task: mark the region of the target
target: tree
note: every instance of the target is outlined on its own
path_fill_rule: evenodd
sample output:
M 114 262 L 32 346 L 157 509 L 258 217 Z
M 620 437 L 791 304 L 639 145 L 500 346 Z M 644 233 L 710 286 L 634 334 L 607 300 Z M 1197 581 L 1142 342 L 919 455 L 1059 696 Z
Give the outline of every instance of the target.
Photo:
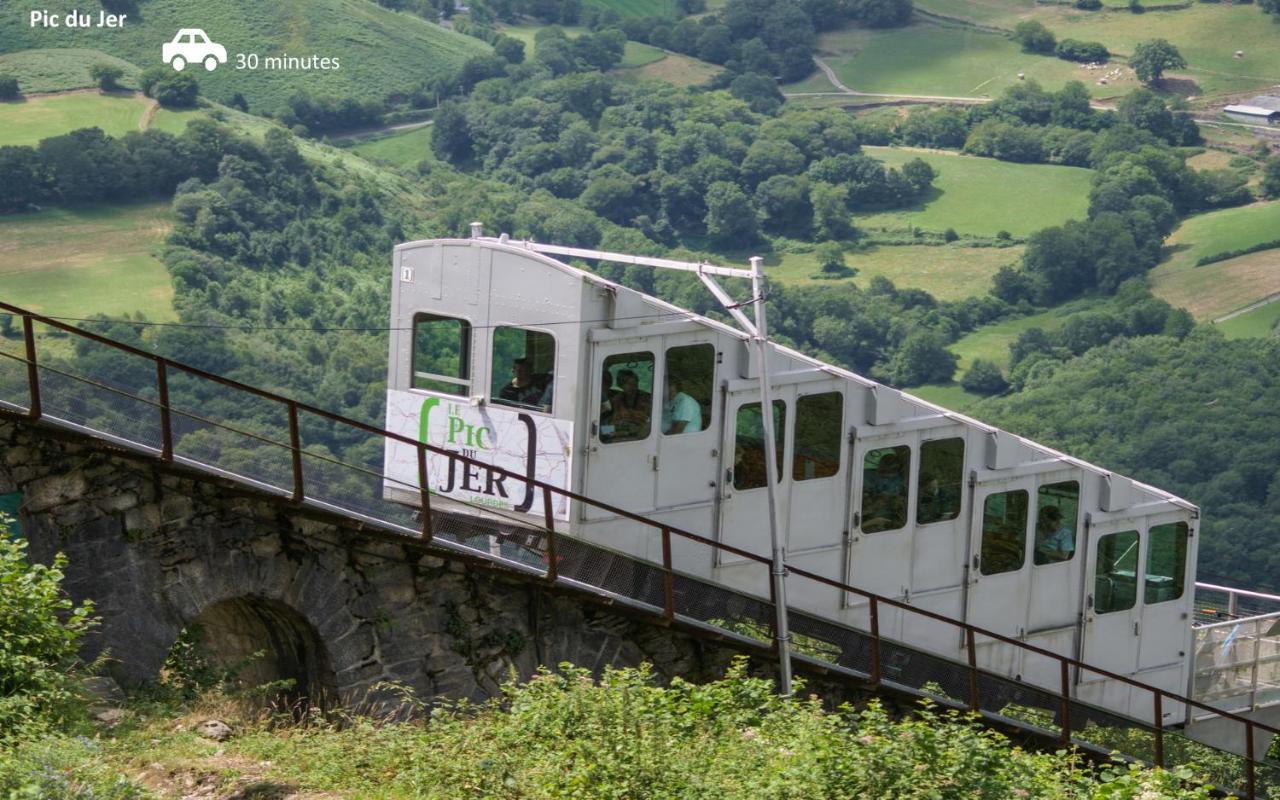
M 471 156 L 472 144 L 471 136 L 465 112 L 460 104 L 446 103 L 435 115 L 431 133 L 431 147 L 434 154 L 443 161 L 458 162 Z
M 12 76 L 5 74 L 0 74 L 0 100 L 11 100 L 20 97 L 20 89 L 18 79 Z
M 1035 20 L 1025 20 L 1015 26 L 1012 38 L 1022 46 L 1023 52 L 1048 54 L 1053 52 L 1056 44 L 1056 37 L 1043 24 Z
M 1268 198 L 1273 198 L 1280 197 L 1280 156 L 1271 156 L 1265 163 L 1260 189 L 1264 196 Z
M 704 221 L 708 236 L 719 243 L 740 245 L 753 242 L 756 237 L 756 214 L 749 198 L 736 184 L 726 181 L 719 181 L 709 185 L 706 196 L 707 212 Z
M 1158 38 L 1138 43 L 1129 62 L 1139 80 L 1147 84 L 1158 82 L 1162 77 L 1165 70 L 1186 68 L 1187 63 L 1176 47 L 1165 39 Z
M 1258 0 L 1259 7 L 1265 12 L 1274 15 L 1280 15 L 1280 0 Z
M 901 173 L 917 197 L 925 193 L 932 185 L 936 172 L 929 163 L 919 158 L 915 158 L 901 166 Z
M 119 79 L 123 77 L 123 70 L 117 66 L 106 64 L 96 64 L 90 67 L 89 74 L 102 91 L 114 91 L 120 89 Z
M 969 392 L 986 396 L 999 394 L 1007 390 L 1008 384 L 998 365 L 991 361 L 983 359 L 975 359 L 960 381 L 962 387 Z
M 848 276 L 856 273 L 846 265 L 844 249 L 839 243 L 829 241 L 818 244 L 815 251 L 820 270 L 825 274 L 835 276 Z
M 523 63 L 525 56 L 525 45 L 523 41 L 507 35 L 501 35 L 493 42 L 494 54 L 511 64 L 518 64 Z
M 150 95 L 163 106 L 188 108 L 196 106 L 199 92 L 199 85 L 195 78 L 188 74 L 176 73 L 169 70 L 166 75 L 154 83 L 150 89 Z
M 810 197 L 813 209 L 816 232 L 822 239 L 841 240 L 850 238 L 854 232 L 850 213 L 847 206 L 849 193 L 848 187 L 819 181 L 811 186 Z
M 887 363 L 877 371 L 894 386 L 914 386 L 931 383 L 946 383 L 952 379 L 959 357 L 948 350 L 946 338 L 939 332 L 932 330 L 919 330 L 908 335 Z
M 759 74 L 750 73 L 735 77 L 729 87 L 730 94 L 748 104 L 754 112 L 771 115 L 775 114 L 782 105 L 784 98 L 773 79 Z

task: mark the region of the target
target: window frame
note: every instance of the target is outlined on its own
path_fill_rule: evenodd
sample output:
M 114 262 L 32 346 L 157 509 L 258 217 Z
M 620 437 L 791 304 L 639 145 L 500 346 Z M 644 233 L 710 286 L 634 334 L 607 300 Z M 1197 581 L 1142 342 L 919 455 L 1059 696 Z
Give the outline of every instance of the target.
M 1190 525 L 1184 520 L 1174 520 L 1174 521 L 1147 526 L 1147 551 L 1143 563 L 1142 585 L 1144 606 L 1158 605 L 1183 599 L 1186 593 L 1187 566 L 1190 532 Z M 1152 588 L 1149 582 L 1151 577 L 1152 557 L 1156 550 L 1155 545 L 1156 531 L 1162 528 L 1172 528 L 1181 532 L 1176 533 L 1175 547 L 1180 547 L 1179 564 L 1181 575 L 1177 576 L 1179 580 L 1170 585 L 1178 590 L 1176 595 L 1162 599 L 1150 599 Z
M 490 326 L 489 349 L 490 385 L 486 394 L 488 405 L 551 416 L 554 412 L 557 391 L 554 385 L 556 381 L 556 370 L 559 363 L 559 344 L 553 332 L 539 327 L 500 323 Z M 549 411 L 544 411 L 542 406 L 521 404 L 499 399 L 493 390 L 495 358 L 499 331 L 505 329 L 513 329 L 525 332 L 544 334 L 552 340 L 552 364 L 550 373 L 553 390 Z
M 916 497 L 914 505 L 915 526 L 932 525 L 955 521 L 961 517 L 964 511 L 966 454 L 967 446 L 966 436 L 961 431 L 956 434 L 935 439 L 927 439 L 920 441 L 917 447 L 918 453 L 918 463 L 915 483 Z M 919 518 L 921 496 L 923 487 L 921 482 L 925 472 L 925 449 L 930 445 L 938 445 L 953 441 L 960 441 L 959 477 L 955 513 L 949 516 L 944 516 L 922 523 Z
M 983 577 L 1018 573 L 1026 568 L 1028 564 L 1028 534 L 1027 530 L 1030 516 L 1031 492 L 1028 488 L 1014 488 L 998 492 L 990 492 L 982 498 L 982 510 L 979 526 L 979 574 Z M 987 553 L 987 527 L 986 523 L 988 503 L 994 498 L 1003 495 L 1016 495 L 1023 494 L 1023 516 L 1020 527 L 1020 557 L 1017 565 L 1010 569 L 988 572 L 989 559 Z
M 791 424 L 791 439 L 792 445 L 791 462 L 791 479 L 797 483 L 819 480 L 839 478 L 843 469 L 843 449 L 846 438 L 844 430 L 845 416 L 845 392 L 837 387 L 805 394 L 797 393 L 794 404 L 795 410 Z M 801 405 L 806 399 L 826 396 L 834 394 L 838 399 L 838 414 L 835 427 L 835 471 L 829 474 L 808 477 L 798 476 L 796 470 L 798 465 L 797 458 L 799 451 L 799 427 L 801 416 Z
M 1032 540 L 1032 567 L 1048 567 L 1060 564 L 1068 564 L 1072 563 L 1080 551 L 1082 529 L 1081 518 L 1082 507 L 1081 498 L 1082 488 L 1079 476 L 1067 479 L 1036 485 L 1036 504 Z M 1072 535 L 1073 549 L 1069 558 L 1041 563 L 1037 562 L 1039 538 L 1039 517 L 1042 509 L 1050 506 L 1041 506 L 1041 492 L 1048 487 L 1064 485 L 1062 484 L 1075 483 L 1075 498 L 1076 512 L 1072 522 Z
M 655 397 L 655 404 L 658 420 L 658 435 L 662 437 L 681 436 L 689 436 L 707 432 L 712 429 L 715 400 L 717 353 L 715 343 L 709 342 L 694 342 L 686 344 L 675 344 L 665 347 L 662 351 L 663 357 L 662 392 Z M 662 413 L 666 403 L 665 396 L 670 373 L 670 354 L 672 350 L 697 348 L 698 347 L 710 348 L 711 354 L 711 368 L 709 390 L 710 401 L 704 410 L 696 397 L 690 396 L 699 404 L 700 412 L 705 411 L 702 428 L 696 431 L 682 431 L 678 433 L 670 433 L 662 431 Z M 657 383 L 655 374 L 655 389 Z
M 911 442 L 898 440 L 894 443 L 886 443 L 880 446 L 863 448 L 856 468 L 860 470 L 860 483 L 858 497 L 858 511 L 859 515 L 857 528 L 860 533 L 867 535 L 898 532 L 907 530 L 913 526 L 912 509 L 912 470 L 916 457 L 915 448 Z M 892 451 L 905 450 L 907 462 L 904 470 L 901 495 L 903 504 L 902 513 L 902 524 L 894 527 L 868 530 L 866 526 L 868 518 L 866 513 L 868 488 L 866 463 L 869 455 L 885 450 Z M 880 461 L 876 461 L 878 470 Z
M 610 359 L 639 355 L 647 355 L 651 361 L 653 374 L 650 395 L 650 403 L 648 417 L 648 425 L 644 436 L 632 438 L 607 440 L 603 438 L 603 423 L 600 412 L 600 403 L 597 403 L 591 418 L 594 430 L 592 434 L 594 441 L 602 445 L 617 445 L 647 441 L 652 437 L 655 426 L 655 416 L 656 400 L 653 389 L 657 386 L 658 376 L 657 371 L 658 361 L 657 357 L 659 350 L 656 348 L 606 354 L 598 363 L 600 372 L 594 374 L 603 374 Z M 595 391 L 599 391 L 599 379 L 593 375 L 591 379 L 597 382 Z M 634 362 L 643 359 L 630 359 Z M 656 422 L 660 427 L 660 419 Z M 603 396 L 599 400 L 603 402 Z
M 739 493 L 768 488 L 768 476 L 766 470 L 764 483 L 743 488 L 738 485 L 740 474 L 737 463 L 739 453 L 738 438 L 739 418 L 744 409 L 754 406 L 761 408 L 761 453 L 767 468 L 767 451 L 764 447 L 763 402 L 759 399 L 742 403 L 734 409 L 733 445 L 733 465 L 731 485 L 733 491 Z M 777 471 L 777 485 L 781 486 L 788 477 L 785 469 L 786 463 L 787 424 L 788 402 L 781 398 L 772 398 L 773 407 L 780 407 L 780 418 L 774 426 L 775 442 L 775 467 Z
M 410 366 L 408 379 L 409 391 L 428 392 L 468 398 L 473 397 L 474 381 L 474 353 L 473 324 L 469 318 L 448 316 L 425 311 L 418 311 L 413 314 L 410 332 Z M 466 378 L 450 376 L 418 370 L 418 326 L 423 319 L 429 319 L 461 323 L 460 333 L 462 341 L 459 348 L 460 364 L 459 370 Z M 464 392 L 458 393 L 414 386 L 418 377 L 437 382 L 454 384 L 464 388 Z

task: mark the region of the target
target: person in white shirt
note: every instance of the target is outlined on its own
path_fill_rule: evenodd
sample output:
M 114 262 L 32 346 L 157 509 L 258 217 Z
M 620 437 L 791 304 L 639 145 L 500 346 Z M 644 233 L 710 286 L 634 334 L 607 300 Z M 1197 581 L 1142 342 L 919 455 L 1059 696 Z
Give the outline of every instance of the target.
M 677 434 L 698 432 L 702 430 L 702 412 L 700 404 L 694 398 L 682 391 L 682 381 L 678 378 L 668 376 L 665 393 L 666 397 L 662 412 L 661 429 L 664 434 Z

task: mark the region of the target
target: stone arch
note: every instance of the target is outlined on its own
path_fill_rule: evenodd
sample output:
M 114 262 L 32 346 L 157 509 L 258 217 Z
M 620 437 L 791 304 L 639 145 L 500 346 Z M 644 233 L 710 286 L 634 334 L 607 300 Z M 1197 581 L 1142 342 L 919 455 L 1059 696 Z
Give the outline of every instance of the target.
M 209 657 L 220 667 L 237 667 L 237 681 L 243 687 L 253 687 L 284 680 L 292 681 L 292 687 L 282 692 L 282 699 L 295 709 L 303 710 L 311 706 L 325 707 L 336 700 L 336 679 L 329 652 L 315 628 L 299 611 L 280 601 L 253 595 L 245 595 L 215 602 L 204 608 L 187 627 L 198 626 L 203 646 Z

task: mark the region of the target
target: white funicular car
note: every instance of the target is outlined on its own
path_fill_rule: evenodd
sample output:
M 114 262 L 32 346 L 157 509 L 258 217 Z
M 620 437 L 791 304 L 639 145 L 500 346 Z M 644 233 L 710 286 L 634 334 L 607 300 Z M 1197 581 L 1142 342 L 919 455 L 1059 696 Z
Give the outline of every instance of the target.
M 202 29 L 180 29 L 171 42 L 162 44 L 162 59 L 165 64 L 171 64 L 176 71 L 181 71 L 190 63 L 203 63 L 207 71 L 214 71 L 219 64 L 227 62 L 227 51 L 222 45 L 211 41 Z

